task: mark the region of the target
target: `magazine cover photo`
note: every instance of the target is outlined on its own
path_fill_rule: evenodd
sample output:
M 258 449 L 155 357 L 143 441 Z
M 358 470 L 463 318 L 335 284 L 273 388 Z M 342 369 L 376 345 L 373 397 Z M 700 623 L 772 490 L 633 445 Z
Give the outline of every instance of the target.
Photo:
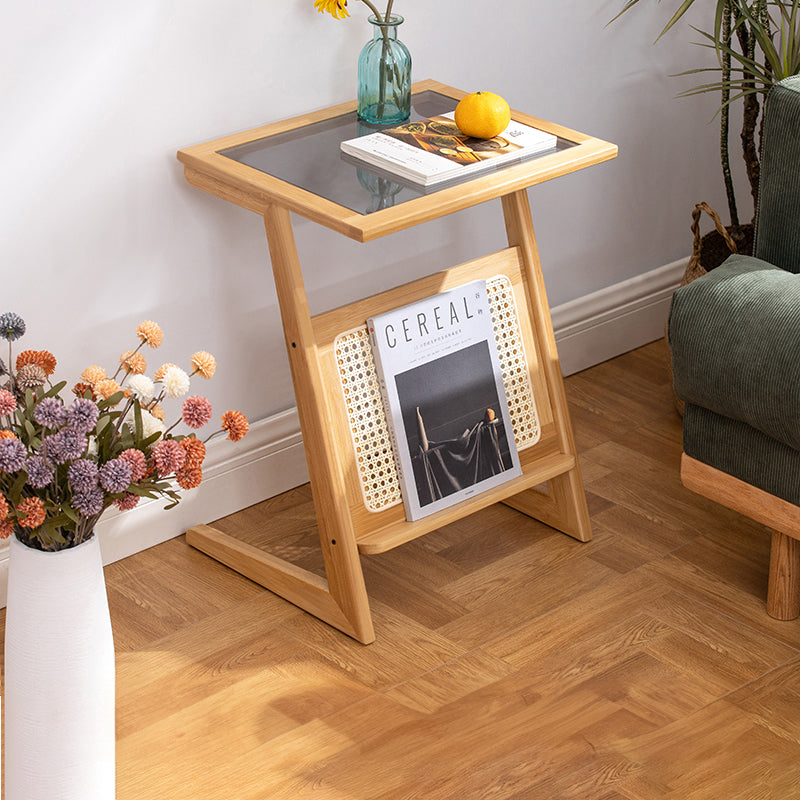
M 500 135 L 490 139 L 481 139 L 470 137 L 462 133 L 453 120 L 441 115 L 427 120 L 412 122 L 384 131 L 388 135 L 432 153 L 443 156 L 452 161 L 463 164 L 468 164 L 521 150 L 521 146 Z
M 513 468 L 511 450 L 502 417 L 501 408 L 488 343 L 480 342 L 421 365 L 396 376 L 396 384 L 404 431 L 411 459 L 418 503 L 423 508 L 460 491 L 465 497 L 480 489 L 480 484 Z

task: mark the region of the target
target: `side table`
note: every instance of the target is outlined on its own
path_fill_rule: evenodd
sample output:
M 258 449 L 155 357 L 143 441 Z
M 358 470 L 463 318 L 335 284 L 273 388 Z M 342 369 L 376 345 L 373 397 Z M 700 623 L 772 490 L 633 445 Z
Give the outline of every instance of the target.
M 384 552 L 496 502 L 500 501 L 583 542 L 591 539 L 591 529 L 526 191 L 528 187 L 616 157 L 615 145 L 515 111 L 512 118 L 558 135 L 556 150 L 431 192 L 408 188 L 347 162 L 340 156 L 339 142 L 365 131 L 356 116 L 353 102 L 178 151 L 189 184 L 263 215 L 308 466 L 327 580 L 203 524 L 187 531 L 187 542 L 366 645 L 375 637 L 359 556 Z M 478 278 L 487 280 L 523 476 L 413 523 L 405 520 L 367 337 L 366 318 Z M 310 314 L 291 222 L 293 212 L 363 243 L 496 198 L 502 201 L 508 248 L 316 316 Z M 412 120 L 452 111 L 464 92 L 431 80 L 415 84 L 412 91 Z

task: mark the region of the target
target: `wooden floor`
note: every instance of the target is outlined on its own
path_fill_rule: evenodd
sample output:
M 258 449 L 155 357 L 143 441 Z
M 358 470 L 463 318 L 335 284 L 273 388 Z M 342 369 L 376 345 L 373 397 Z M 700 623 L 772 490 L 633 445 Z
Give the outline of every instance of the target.
M 500 505 L 383 555 L 363 558 L 378 642 L 366 648 L 189 548 L 181 537 L 106 568 L 118 660 L 118 800 L 229 800 L 318 798 L 322 800 L 505 800 L 800 799 L 800 622 L 775 622 L 764 613 L 769 541 L 767 530 L 681 488 L 678 475 L 681 425 L 671 401 L 663 340 L 567 379 L 567 388 L 593 521 L 594 541 L 584 545 Z M 225 519 L 216 526 L 256 543 L 270 544 L 306 567 L 317 568 L 309 488 L 303 487 Z

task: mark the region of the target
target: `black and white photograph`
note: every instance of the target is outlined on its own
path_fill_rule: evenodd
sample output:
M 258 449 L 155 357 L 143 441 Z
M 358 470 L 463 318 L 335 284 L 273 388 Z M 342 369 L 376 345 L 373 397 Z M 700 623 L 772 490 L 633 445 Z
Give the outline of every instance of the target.
M 498 414 L 500 403 L 488 343 L 480 342 L 395 376 L 395 381 L 420 507 L 461 491 L 466 495 L 476 492 L 482 482 L 513 467 L 504 424 Z

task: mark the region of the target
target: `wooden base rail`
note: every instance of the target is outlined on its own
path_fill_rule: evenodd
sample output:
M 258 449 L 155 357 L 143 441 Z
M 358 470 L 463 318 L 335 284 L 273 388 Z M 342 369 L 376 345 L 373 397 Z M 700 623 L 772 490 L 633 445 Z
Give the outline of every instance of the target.
M 800 507 L 786 501 L 688 456 L 684 452 L 681 463 L 681 479 L 684 486 L 697 493 L 736 511 L 772 529 L 772 536 L 767 599 L 767 613 L 778 620 L 792 620 L 800 616 L 800 523 Z

